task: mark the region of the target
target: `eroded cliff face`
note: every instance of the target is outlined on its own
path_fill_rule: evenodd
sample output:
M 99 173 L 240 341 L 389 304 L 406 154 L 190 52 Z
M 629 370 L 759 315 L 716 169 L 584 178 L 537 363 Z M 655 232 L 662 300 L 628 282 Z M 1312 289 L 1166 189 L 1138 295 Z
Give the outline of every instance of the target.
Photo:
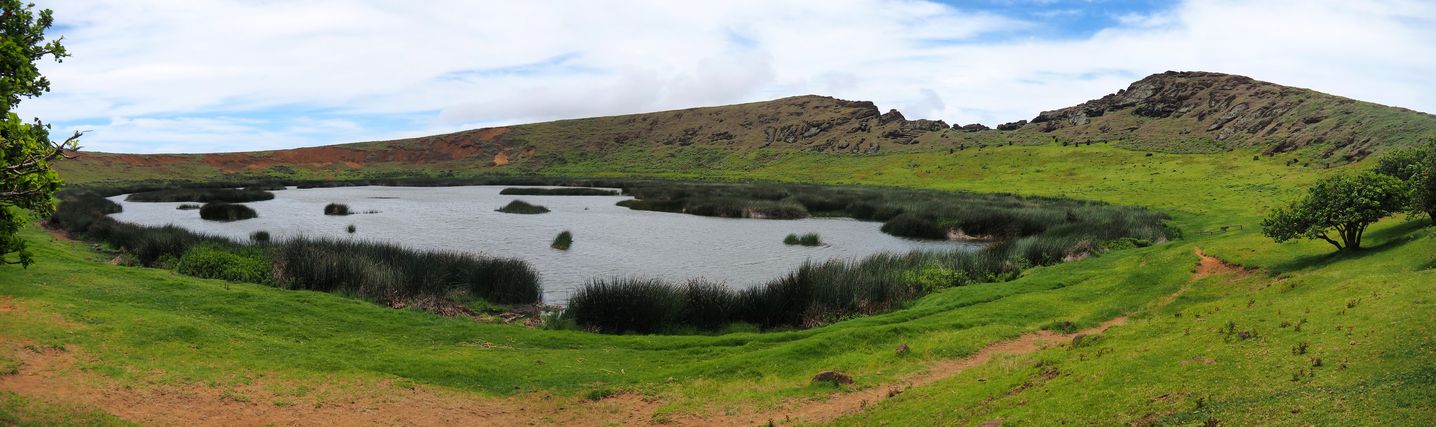
M 1256 146 L 1270 155 L 1310 147 L 1320 150 L 1319 156 L 1356 160 L 1371 154 L 1381 145 L 1410 145 L 1431 134 L 1436 118 L 1428 114 L 1347 99 L 1310 90 L 1273 84 L 1242 76 L 1205 72 L 1167 72 L 1146 77 L 1115 93 L 1071 107 L 1043 112 L 1027 124 L 1018 125 L 1022 129 L 1053 133 L 1067 138 L 1121 140 L 1136 148 L 1182 152 L 1208 152 Z

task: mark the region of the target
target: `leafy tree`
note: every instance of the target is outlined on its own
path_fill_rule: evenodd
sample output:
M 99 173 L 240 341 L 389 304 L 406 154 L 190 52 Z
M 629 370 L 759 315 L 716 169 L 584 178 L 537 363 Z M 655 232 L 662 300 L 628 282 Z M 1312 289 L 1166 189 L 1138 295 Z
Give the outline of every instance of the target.
M 58 62 L 68 55 L 60 40 L 45 41 L 44 31 L 53 25 L 52 11 L 48 10 L 33 11 L 34 5 L 14 0 L 0 0 L 0 107 L 4 107 L 0 114 L 0 262 L 28 266 L 33 259 L 17 235 L 26 220 L 25 210 L 43 216 L 48 215 L 54 208 L 54 193 L 60 188 L 61 182 L 51 163 L 67 156 L 66 151 L 78 149 L 79 132 L 62 142 L 54 142 L 49 139 L 49 126 L 38 119 L 26 124 L 13 111 L 22 99 L 36 97 L 50 90 L 50 82 L 38 71 L 37 62 L 49 56 Z
M 1339 250 L 1359 250 L 1364 232 L 1370 224 L 1401 210 L 1407 204 L 1407 193 L 1402 182 L 1396 178 L 1377 172 L 1366 172 L 1355 176 L 1345 175 L 1330 177 L 1319 181 L 1311 187 L 1305 197 L 1286 207 L 1278 208 L 1262 222 L 1263 234 L 1274 239 L 1278 243 L 1298 238 L 1323 240 L 1335 246 Z
M 1436 223 L 1436 141 L 1428 141 L 1426 145 L 1417 148 L 1394 151 L 1381 159 L 1376 170 L 1381 173 L 1395 177 L 1406 182 L 1411 194 L 1409 212 L 1415 215 L 1426 214 Z

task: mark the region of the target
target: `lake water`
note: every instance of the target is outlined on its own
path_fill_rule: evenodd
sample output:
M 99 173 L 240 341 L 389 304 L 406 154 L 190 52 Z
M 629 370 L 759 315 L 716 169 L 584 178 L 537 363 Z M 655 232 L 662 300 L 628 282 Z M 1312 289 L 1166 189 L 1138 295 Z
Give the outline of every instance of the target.
M 678 281 L 700 277 L 739 287 L 755 286 L 788 273 L 806 260 L 851 259 L 882 252 L 902 253 L 914 250 L 976 250 L 982 245 L 968 242 L 922 241 L 900 238 L 880 233 L 881 223 L 831 218 L 788 220 L 734 219 L 633 210 L 615 205 L 628 196 L 500 196 L 503 186 L 430 187 L 363 187 L 276 190 L 274 200 L 246 203 L 258 212 L 259 218 L 227 223 L 201 220 L 196 210 L 177 210 L 178 203 L 125 203 L 123 195 L 110 198 L 123 206 L 123 212 L 112 215 L 116 220 L 148 226 L 175 225 L 197 232 L 246 241 L 252 231 L 267 230 L 275 240 L 297 236 L 376 240 L 421 249 L 437 249 L 523 259 L 539 271 L 547 303 L 563 303 L 575 289 L 594 277 L 653 277 Z M 553 212 L 536 215 L 506 214 L 494 210 L 516 199 L 544 206 Z M 787 246 L 781 242 L 788 233 L 818 233 L 826 245 L 818 247 Z M 568 252 L 549 248 L 552 239 L 564 229 L 573 232 L 574 244 Z M 378 211 L 347 216 L 324 216 L 323 207 L 330 203 L 346 203 L 353 212 Z M 351 224 L 358 229 L 352 235 L 345 230 Z

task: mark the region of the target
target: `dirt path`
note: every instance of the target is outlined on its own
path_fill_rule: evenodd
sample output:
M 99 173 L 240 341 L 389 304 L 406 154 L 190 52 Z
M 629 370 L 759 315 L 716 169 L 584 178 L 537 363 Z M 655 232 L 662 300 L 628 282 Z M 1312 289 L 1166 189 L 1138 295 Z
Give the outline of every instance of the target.
M 121 384 L 79 368 L 83 352 L 76 350 L 39 349 L 0 335 L 0 349 L 23 362 L 17 374 L 0 375 L 0 389 L 48 402 L 64 402 L 99 409 L 125 419 L 148 425 L 572 425 L 633 425 L 654 423 L 653 415 L 663 402 L 628 393 L 598 401 L 536 393 L 503 398 L 485 396 L 420 385 L 407 386 L 389 381 L 294 382 L 261 378 L 246 385 L 226 386 L 147 384 L 140 386 Z M 824 400 L 792 400 L 777 409 L 734 414 L 681 415 L 667 422 L 680 425 L 758 425 L 773 422 L 823 423 L 862 410 L 908 388 L 924 386 L 953 376 L 1002 356 L 1027 354 L 1069 342 L 1076 336 L 1098 334 L 1128 321 L 1125 315 L 1068 335 L 1043 329 L 987 346 L 971 356 L 934 362 L 926 372 L 854 392 L 835 394 Z M 1217 274 L 1249 274 L 1246 270 L 1206 255 L 1197 247 L 1200 262 L 1190 281 Z M 36 315 L 19 302 L 8 298 L 0 300 L 0 316 Z M 1188 288 L 1184 287 L 1158 301 L 1157 309 L 1172 302 Z
M 864 390 L 835 395 L 826 400 L 799 402 L 777 410 L 733 417 L 686 419 L 682 424 L 702 425 L 706 424 L 727 425 L 760 425 L 770 422 L 787 422 L 822 423 L 831 421 L 845 415 L 856 413 L 871 405 L 892 397 L 906 389 L 925 385 L 955 376 L 968 369 L 982 365 L 1001 355 L 1019 355 L 1028 354 L 1063 343 L 1070 343 L 1075 336 L 1100 334 L 1113 327 L 1125 324 L 1129 318 L 1125 316 L 1119 316 L 1094 327 L 1068 334 L 1045 330 L 1034 331 L 1011 340 L 991 344 L 972 356 L 935 362 L 928 371 L 894 383 L 884 384 Z M 1185 292 L 1191 283 L 1207 276 L 1230 273 L 1245 275 L 1250 271 L 1207 255 L 1199 248 L 1194 248 L 1194 252 L 1199 258 L 1198 266 L 1188 283 L 1173 293 L 1163 297 L 1153 309 L 1168 305 Z

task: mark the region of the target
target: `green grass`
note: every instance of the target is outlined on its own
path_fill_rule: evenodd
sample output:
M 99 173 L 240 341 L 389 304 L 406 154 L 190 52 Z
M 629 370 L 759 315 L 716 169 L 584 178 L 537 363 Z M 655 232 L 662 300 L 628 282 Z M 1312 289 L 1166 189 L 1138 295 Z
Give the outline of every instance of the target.
M 832 369 L 855 375 L 857 388 L 872 387 L 924 370 L 934 361 L 972 354 L 986 345 L 1045 327 L 1087 327 L 1126 313 L 1132 320 L 1076 347 L 1061 346 L 1028 355 L 1003 357 L 946 380 L 907 390 L 839 424 L 928 424 L 1002 419 L 1011 424 L 1128 424 L 1145 420 L 1190 426 L 1213 418 L 1223 425 L 1426 425 L 1436 420 L 1436 327 L 1430 319 L 1436 300 L 1436 239 L 1428 221 L 1391 218 L 1372 227 L 1367 250 L 1337 256 L 1317 242 L 1272 243 L 1255 231 L 1262 212 L 1293 197 L 1320 175 L 1343 170 L 1285 166 L 1281 157 L 1252 160 L 1253 151 L 1203 155 L 1152 155 L 1097 144 L 1074 147 L 1051 145 L 836 156 L 761 149 L 747 153 L 687 147 L 664 151 L 618 150 L 553 166 L 544 173 L 573 176 L 807 182 L 1014 193 L 1135 204 L 1169 213 L 1186 238 L 1030 270 L 1014 281 L 944 289 L 915 301 L 908 308 L 801 331 L 672 336 L 618 336 L 493 325 L 377 306 L 339 296 L 180 276 L 165 270 L 111 266 L 82 244 L 56 241 L 34 229 L 24 231 L 40 263 L 0 274 L 0 293 L 45 316 L 0 315 L 0 327 L 8 336 L 85 351 L 84 369 L 126 384 L 238 382 L 262 374 L 304 382 L 340 378 L 398 379 L 494 396 L 548 391 L 572 400 L 602 390 L 638 392 L 664 401 L 657 414 L 719 413 L 832 394 L 833 388 L 808 385 L 814 372 Z M 1194 246 L 1227 261 L 1258 269 L 1245 278 L 1216 275 L 1188 285 L 1195 263 Z M 1228 341 L 1222 331 L 1228 321 L 1259 338 Z M 1185 285 L 1190 288 L 1168 306 L 1159 302 Z M 891 350 L 905 342 L 912 352 L 900 358 Z M 1307 354 L 1292 354 L 1299 342 L 1308 344 Z
M 785 237 L 783 241 L 785 245 L 797 245 L 813 247 L 823 245 L 819 235 L 815 233 L 806 233 L 801 235 L 795 234 L 790 234 Z

